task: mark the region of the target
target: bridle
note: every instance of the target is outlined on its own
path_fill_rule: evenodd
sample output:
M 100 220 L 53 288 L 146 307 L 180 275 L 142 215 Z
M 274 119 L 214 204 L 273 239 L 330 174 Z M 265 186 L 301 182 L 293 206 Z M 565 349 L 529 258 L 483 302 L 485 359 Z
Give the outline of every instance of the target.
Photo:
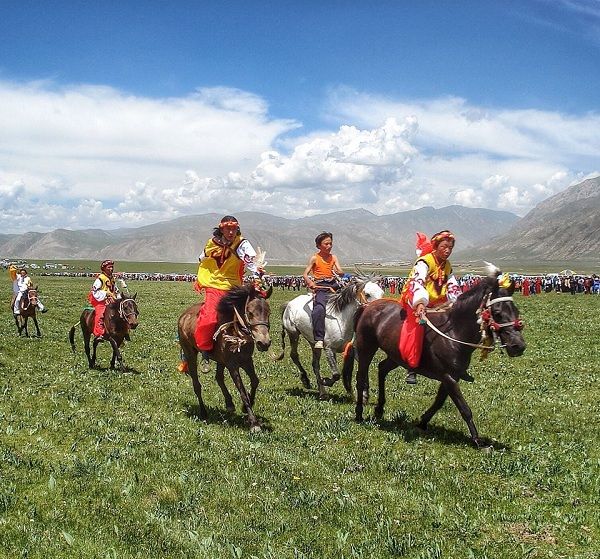
M 248 306 L 251 300 L 248 295 L 244 307 L 244 314 L 243 318 L 235 306 L 233 306 L 234 316 L 234 320 L 222 324 L 216 331 L 212 339 L 216 341 L 219 335 L 232 325 L 237 326 L 237 330 L 247 337 L 251 337 L 256 342 L 256 338 L 254 333 L 254 329 L 259 326 L 265 326 L 268 330 L 270 327 L 270 321 L 259 321 L 251 322 L 248 316 Z M 243 337 L 238 335 L 239 336 L 228 336 L 230 342 L 234 342 L 237 347 L 237 351 L 241 351 L 241 346 L 247 342 Z
M 128 322 L 128 317 L 134 315 L 137 319 L 138 313 L 137 308 L 133 299 L 130 298 L 120 299 L 118 313 L 120 318 Z M 125 302 L 132 301 L 133 305 L 132 304 L 133 310 L 126 312 L 125 307 Z
M 512 327 L 518 331 L 522 330 L 524 326 L 523 321 L 518 318 L 511 322 L 499 323 L 495 321 L 492 311 L 492 305 L 504 302 L 513 302 L 512 296 L 507 296 L 492 298 L 491 291 L 485 300 L 480 306 L 477 312 L 479 316 L 478 320 L 482 336 L 481 343 L 476 344 L 459 340 L 448 335 L 437 328 L 425 315 L 423 319 L 428 326 L 437 333 L 445 338 L 457 343 L 484 350 L 486 354 L 492 351 L 497 347 L 501 349 L 506 346 L 502 343 L 499 334 L 502 328 Z M 489 340 L 489 331 L 492 335 L 492 340 Z

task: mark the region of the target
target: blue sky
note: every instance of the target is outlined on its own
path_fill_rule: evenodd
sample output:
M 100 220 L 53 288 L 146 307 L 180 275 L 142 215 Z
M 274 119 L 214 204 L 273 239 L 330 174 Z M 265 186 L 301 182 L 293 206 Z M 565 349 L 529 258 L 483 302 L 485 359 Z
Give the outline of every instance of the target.
M 293 217 L 359 206 L 383 214 L 430 205 L 439 207 L 455 203 L 525 213 L 541 200 L 599 171 L 600 0 L 401 2 L 240 2 L 0 2 L 0 131 L 0 232 L 137 225 L 188 214 L 250 209 Z M 32 203 L 44 211 L 31 213 Z

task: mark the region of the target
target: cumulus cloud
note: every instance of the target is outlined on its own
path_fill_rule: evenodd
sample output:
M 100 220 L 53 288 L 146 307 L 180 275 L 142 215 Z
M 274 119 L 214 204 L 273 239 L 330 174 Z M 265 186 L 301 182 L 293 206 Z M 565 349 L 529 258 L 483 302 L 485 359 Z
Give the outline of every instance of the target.
M 494 109 L 475 106 L 460 98 L 449 98 L 415 101 L 400 101 L 341 88 L 331 92 L 328 108 L 331 121 L 352 121 L 367 127 L 385 118 L 408 114 L 415 115 L 420 129 L 413 142 L 420 155 L 412 162 L 411 168 L 414 178 L 412 186 L 418 192 L 424 189 L 439 206 L 453 203 L 507 210 L 522 215 L 542 200 L 562 190 L 587 175 L 597 174 L 597 155 L 600 151 L 600 114 L 571 115 L 532 109 Z
M 251 93 L 231 88 L 203 88 L 183 98 L 154 99 L 135 96 L 103 86 L 54 87 L 51 83 L 16 84 L 0 81 L 0 231 L 4 233 L 67 228 L 135 226 L 195 213 L 257 210 L 292 217 L 357 207 L 381 213 L 452 204 L 507 210 L 523 215 L 536 203 L 595 172 L 600 145 L 600 116 L 591 114 L 577 116 L 534 110 L 495 109 L 475 106 L 458 97 L 402 102 L 343 89 L 330 92 L 325 112 L 330 128 L 302 136 L 290 134 L 301 126 L 292 119 L 275 119 L 270 116 L 267 101 Z

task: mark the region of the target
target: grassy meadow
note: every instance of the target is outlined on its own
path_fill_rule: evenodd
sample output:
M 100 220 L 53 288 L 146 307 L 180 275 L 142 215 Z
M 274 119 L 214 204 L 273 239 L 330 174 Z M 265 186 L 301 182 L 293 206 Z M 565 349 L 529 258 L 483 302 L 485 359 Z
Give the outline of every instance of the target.
M 176 320 L 181 311 L 198 299 L 190 283 L 128 282 L 138 294 L 141 324 L 123 351 L 128 373 L 107 370 L 110 356 L 106 343 L 99 347 L 99 370 L 88 370 L 80 331 L 77 335 L 78 354 L 72 355 L 66 336 L 84 305 L 90 279 L 38 277 L 42 299 L 51 310 L 40 318 L 43 338 L 18 339 L 9 306 L 10 284 L 5 278 L 0 313 L 0 558 L 386 558 L 597 558 L 600 554 L 600 468 L 598 396 L 600 349 L 597 338 L 600 296 L 555 294 L 516 299 L 525 321 L 528 348 L 522 358 L 511 359 L 495 352 L 483 363 L 475 355 L 471 371 L 477 381 L 462 387 L 481 435 L 494 443 L 493 452 L 478 451 L 470 444 L 467 427 L 450 401 L 435 417 L 426 435 L 411 425 L 432 402 L 438 384 L 422 378 L 416 387 L 406 386 L 402 369 L 389 374 L 386 413 L 382 421 L 353 422 L 353 405 L 338 382 L 327 401 L 318 401 L 315 390 L 303 390 L 291 360 L 273 362 L 268 354 L 255 354 L 260 384 L 255 409 L 264 427 L 262 434 L 250 435 L 243 416 L 225 412 L 222 396 L 211 374 L 202 376 L 209 421 L 198 420 L 196 400 L 188 377 L 177 372 Z M 274 350 L 280 349 L 280 305 L 296 293 L 276 290 L 272 299 L 272 336 Z M 309 366 L 308 344 L 302 344 L 304 365 Z M 374 366 L 370 385 L 376 387 Z

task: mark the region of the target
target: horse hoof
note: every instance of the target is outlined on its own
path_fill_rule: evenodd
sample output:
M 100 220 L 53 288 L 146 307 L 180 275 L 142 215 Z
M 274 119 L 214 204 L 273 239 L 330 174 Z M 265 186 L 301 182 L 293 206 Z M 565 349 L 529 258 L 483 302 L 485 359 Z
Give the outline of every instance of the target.
M 262 431 L 260 426 L 258 425 L 254 425 L 250 427 L 250 433 L 252 434 L 259 433 Z
M 326 377 L 321 379 L 321 384 L 324 386 L 330 387 L 333 386 L 334 382 L 332 378 Z
M 301 377 L 301 379 L 300 379 L 302 384 L 305 389 L 311 389 L 311 385 L 309 380 L 306 378 Z

